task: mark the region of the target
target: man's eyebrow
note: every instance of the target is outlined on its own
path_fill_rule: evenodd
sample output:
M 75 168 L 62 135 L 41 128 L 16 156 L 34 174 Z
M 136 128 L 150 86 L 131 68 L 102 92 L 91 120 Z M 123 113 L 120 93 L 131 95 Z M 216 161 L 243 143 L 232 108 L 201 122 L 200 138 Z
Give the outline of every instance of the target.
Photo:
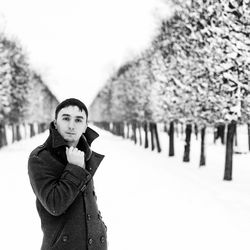
M 75 116 L 75 118 L 81 119 L 85 119 L 84 118 L 83 116 Z M 67 114 L 62 114 L 62 116 L 71 117 L 71 115 Z

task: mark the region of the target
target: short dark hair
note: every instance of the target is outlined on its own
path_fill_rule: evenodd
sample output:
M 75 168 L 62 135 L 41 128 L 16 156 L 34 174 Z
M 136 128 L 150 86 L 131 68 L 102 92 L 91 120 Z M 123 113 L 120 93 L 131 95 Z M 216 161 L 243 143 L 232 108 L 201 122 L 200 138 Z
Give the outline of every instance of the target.
M 56 107 L 55 114 L 55 119 L 57 119 L 58 114 L 60 110 L 66 107 L 71 106 L 76 106 L 82 111 L 84 110 L 86 114 L 87 119 L 88 117 L 88 112 L 87 108 L 84 103 L 83 103 L 79 100 L 74 98 L 70 98 L 68 99 L 67 99 L 63 101 Z

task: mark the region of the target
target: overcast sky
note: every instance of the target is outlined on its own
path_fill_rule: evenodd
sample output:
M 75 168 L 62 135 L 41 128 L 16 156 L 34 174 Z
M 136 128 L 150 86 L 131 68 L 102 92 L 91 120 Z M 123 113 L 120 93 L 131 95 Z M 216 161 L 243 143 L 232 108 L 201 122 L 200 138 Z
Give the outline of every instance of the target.
M 11 37 L 16 37 L 21 43 L 27 52 L 29 57 L 31 66 L 35 68 L 41 74 L 46 83 L 61 102 L 64 98 L 73 97 L 79 98 L 89 105 L 99 90 L 101 89 L 109 75 L 123 62 L 147 47 L 157 29 L 159 21 L 158 16 L 167 16 L 170 10 L 162 0 L 92 0 L 90 1 L 82 0 L 0 0 L 0 28 Z

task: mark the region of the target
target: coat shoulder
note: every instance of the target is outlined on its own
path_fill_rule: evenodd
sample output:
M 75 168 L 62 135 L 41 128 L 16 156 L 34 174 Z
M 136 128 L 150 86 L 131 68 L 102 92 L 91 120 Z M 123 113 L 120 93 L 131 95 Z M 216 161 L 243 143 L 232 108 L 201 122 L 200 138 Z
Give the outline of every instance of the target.
M 44 144 L 41 145 L 37 147 L 30 153 L 30 157 L 38 157 L 40 153 L 46 149 L 46 145 Z

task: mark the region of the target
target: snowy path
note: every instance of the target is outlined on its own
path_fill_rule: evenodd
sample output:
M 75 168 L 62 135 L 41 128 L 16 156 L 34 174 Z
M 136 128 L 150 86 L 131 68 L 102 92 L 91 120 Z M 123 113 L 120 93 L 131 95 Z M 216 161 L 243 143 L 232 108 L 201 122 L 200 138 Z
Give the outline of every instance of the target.
M 224 148 L 220 145 L 214 145 L 208 138 L 207 159 L 207 166 L 203 168 L 198 168 L 199 154 L 199 142 L 193 138 L 191 152 L 191 162 L 187 164 L 182 163 L 183 141 L 179 139 L 175 142 L 176 156 L 172 158 L 167 157 L 167 135 L 161 136 L 162 146 L 166 147 L 161 154 L 136 146 L 130 141 L 116 137 L 104 131 L 99 131 L 101 137 L 93 143 L 93 149 L 106 156 L 96 174 L 95 179 L 96 192 L 98 196 L 98 204 L 108 228 L 109 250 L 190 250 L 250 250 L 250 166 L 249 168 L 250 154 L 234 155 L 234 169 L 232 182 L 222 182 L 224 162 Z M 0 194 L 2 199 L 0 211 L 1 231 L 1 249 L 6 250 L 22 249 L 29 250 L 39 249 L 41 242 L 40 222 L 35 207 L 35 199 L 30 186 L 27 173 L 27 159 L 30 152 L 35 146 L 41 144 L 47 136 L 47 132 L 34 138 L 17 143 L 0 150 L 1 170 Z

